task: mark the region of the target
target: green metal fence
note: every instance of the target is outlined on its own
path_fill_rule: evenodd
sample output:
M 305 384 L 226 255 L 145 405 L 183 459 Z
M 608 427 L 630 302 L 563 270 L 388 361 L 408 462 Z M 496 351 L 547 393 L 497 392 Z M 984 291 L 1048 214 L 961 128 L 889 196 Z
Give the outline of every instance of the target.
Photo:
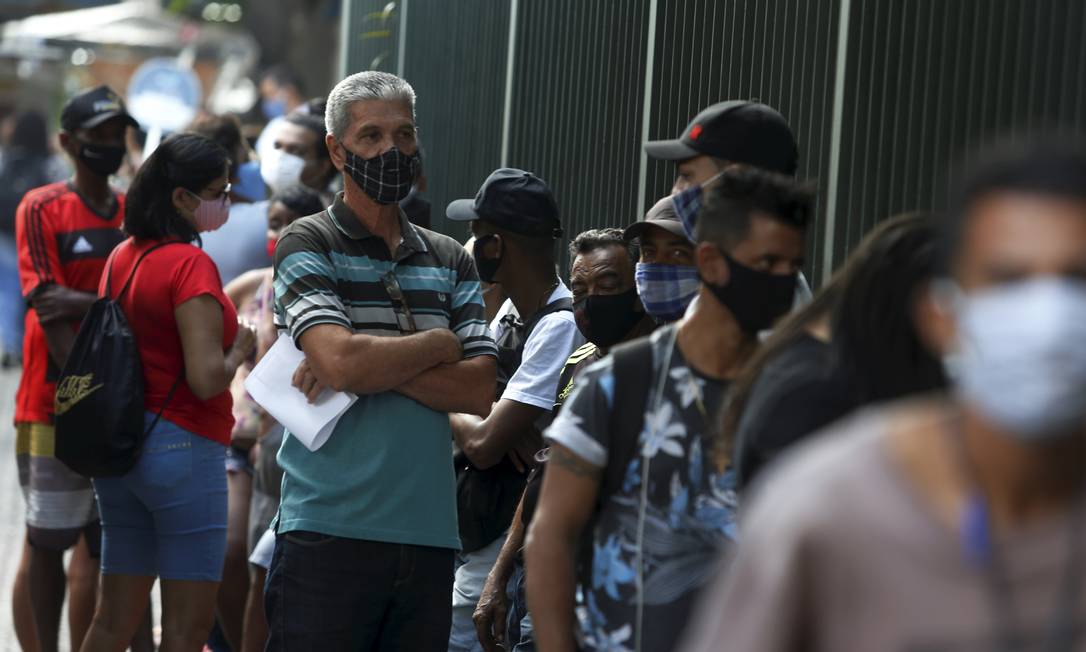
M 757 98 L 779 109 L 791 122 L 800 144 L 800 176 L 819 182 L 818 215 L 811 231 L 808 275 L 821 280 L 876 222 L 898 212 L 942 206 L 957 162 L 969 158 L 978 145 L 1003 133 L 1022 137 L 1059 127 L 1077 135 L 1086 131 L 1086 7 L 1080 0 L 393 0 L 346 0 L 344 16 L 343 72 L 377 68 L 399 73 L 413 84 L 419 96 L 418 119 L 426 154 L 430 196 L 438 218 L 448 200 L 472 196 L 489 171 L 503 164 L 532 169 L 555 187 L 568 232 L 631 222 L 672 186 L 674 166 L 644 158 L 640 145 L 647 139 L 674 137 L 701 107 L 724 99 Z M 443 219 L 434 219 L 438 230 L 450 228 Z

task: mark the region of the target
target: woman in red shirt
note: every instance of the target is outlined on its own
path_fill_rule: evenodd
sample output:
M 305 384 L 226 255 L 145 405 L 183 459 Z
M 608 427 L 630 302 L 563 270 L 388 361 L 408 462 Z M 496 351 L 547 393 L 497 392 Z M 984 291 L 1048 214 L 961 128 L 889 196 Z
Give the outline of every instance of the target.
M 124 651 L 140 621 L 156 576 L 162 579 L 163 650 L 200 650 L 212 626 L 216 594 L 222 571 L 226 539 L 227 487 L 224 459 L 233 423 L 229 382 L 254 347 L 255 335 L 248 325 L 240 327 L 234 307 L 224 294 L 216 266 L 193 242 L 199 242 L 199 232 L 214 230 L 225 222 L 229 210 L 228 153 L 217 143 L 192 133 L 166 138 L 141 167 L 128 192 L 124 229 L 131 237 L 114 250 L 99 289 L 103 294 L 108 276 L 117 289 L 132 275 L 131 286 L 120 302 L 137 341 L 144 374 L 147 426 L 162 416 L 148 436 L 137 466 L 124 476 L 94 479 L 103 529 L 101 598 L 82 652 Z

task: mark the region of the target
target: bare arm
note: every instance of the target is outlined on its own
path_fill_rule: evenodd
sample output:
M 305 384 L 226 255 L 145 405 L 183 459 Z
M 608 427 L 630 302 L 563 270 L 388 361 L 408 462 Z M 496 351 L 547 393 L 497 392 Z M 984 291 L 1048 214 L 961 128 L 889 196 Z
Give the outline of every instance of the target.
M 544 413 L 543 409 L 508 399 L 500 399 L 485 419 L 459 414 L 450 416 L 455 441 L 475 468 L 485 469 L 495 465 L 514 449 L 518 450 L 518 465 L 531 462 L 532 455 L 542 447 L 542 439 L 534 429 L 535 420 Z
M 70 323 L 61 320 L 42 324 L 49 356 L 59 370 L 63 367 L 71 351 L 76 335 Z
M 317 324 L 304 331 L 299 342 L 306 357 L 306 363 L 316 381 L 322 386 L 358 394 L 374 394 L 395 389 L 427 370 L 440 364 L 459 362 L 461 357 L 461 346 L 459 340 L 451 331 L 444 329 L 433 329 L 401 337 L 383 337 L 352 333 L 348 328 L 333 324 Z
M 496 361 L 492 356 L 484 355 L 449 364 L 443 364 L 430 368 L 395 389 L 397 391 L 439 412 L 455 413 L 462 412 L 485 417 L 491 410 L 496 381 Z
M 243 304 L 254 299 L 254 295 L 262 283 L 268 271 L 267 269 L 255 269 L 247 272 L 236 278 L 224 287 L 223 292 L 240 311 Z
M 201 400 L 207 400 L 221 393 L 227 389 L 237 369 L 251 352 L 255 343 L 255 336 L 250 328 L 240 327 L 234 343 L 230 350 L 224 354 L 222 347 L 223 333 L 223 306 L 211 295 L 200 295 L 184 302 L 176 307 L 174 312 L 181 339 L 184 361 L 185 379 L 194 395 Z
M 576 559 L 580 537 L 594 510 L 599 493 L 599 486 L 602 469 L 591 465 L 561 445 L 553 444 L 550 449 L 547 472 L 544 478 L 538 505 L 528 532 L 525 555 L 528 576 L 527 595 L 538 647 L 549 652 L 574 652 L 574 601 L 576 582 Z M 547 578 L 533 583 L 531 578 Z
M 63 367 L 69 355 L 76 336 L 72 323 L 82 319 L 97 298 L 94 293 L 81 292 L 56 284 L 51 284 L 42 287 L 31 295 L 31 306 L 35 311 L 44 331 L 47 347 L 50 357 L 58 368 Z
M 517 507 L 510 530 L 495 563 L 486 580 L 473 615 L 477 636 L 485 652 L 496 652 L 504 648 L 506 633 L 506 619 L 508 611 L 508 600 L 506 588 L 514 570 L 516 557 L 523 544 L 525 536 L 525 528 L 522 522 L 524 499 L 523 494 Z
M 98 297 L 95 293 L 81 292 L 56 284 L 52 284 L 42 287 L 33 293 L 31 299 L 31 304 L 38 316 L 39 320 L 43 325 L 56 322 L 69 322 L 82 320 Z

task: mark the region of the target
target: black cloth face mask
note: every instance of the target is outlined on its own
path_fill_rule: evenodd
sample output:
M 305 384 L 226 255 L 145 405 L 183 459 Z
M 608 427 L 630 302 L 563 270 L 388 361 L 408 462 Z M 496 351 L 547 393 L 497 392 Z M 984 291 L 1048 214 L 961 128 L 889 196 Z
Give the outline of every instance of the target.
M 743 332 L 754 335 L 771 327 L 777 319 L 788 312 L 793 304 L 797 279 L 797 274 L 778 275 L 758 271 L 740 264 L 722 250 L 720 250 L 729 266 L 730 277 L 727 285 L 719 286 L 703 281 L 719 302 L 731 311 Z
M 380 155 L 367 159 L 357 155 L 340 143 L 346 153 L 345 167 L 356 184 L 376 203 L 385 205 L 396 203 L 407 197 L 416 179 L 420 159 L 418 153 L 407 155 L 394 147 Z
M 95 174 L 106 178 L 117 172 L 121 165 L 127 149 L 124 145 L 107 145 L 88 143 L 79 140 L 78 158 Z
M 502 246 L 498 257 L 493 259 L 489 258 L 484 258 L 482 254 L 485 244 L 498 239 L 497 234 L 491 234 L 476 239 L 473 249 L 473 258 L 481 281 L 492 284 L 504 257 L 504 246 Z
M 589 295 L 577 303 L 574 308 L 579 328 L 586 339 L 601 348 L 608 349 L 622 341 L 642 319 L 645 313 L 636 309 L 638 296 L 637 288 L 633 287 L 625 292 L 611 295 Z

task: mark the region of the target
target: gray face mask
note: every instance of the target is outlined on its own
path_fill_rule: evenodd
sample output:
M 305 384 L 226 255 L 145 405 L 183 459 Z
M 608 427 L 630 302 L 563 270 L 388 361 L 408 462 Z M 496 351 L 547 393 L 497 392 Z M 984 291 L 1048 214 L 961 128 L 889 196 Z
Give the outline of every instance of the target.
M 1086 320 L 1086 281 L 1047 277 L 1011 283 L 967 295 L 950 284 L 939 288 L 956 320 L 958 335 L 958 349 L 948 356 L 948 372 L 964 400 L 991 422 L 1023 441 L 1044 441 L 1062 438 L 1086 430 Z

